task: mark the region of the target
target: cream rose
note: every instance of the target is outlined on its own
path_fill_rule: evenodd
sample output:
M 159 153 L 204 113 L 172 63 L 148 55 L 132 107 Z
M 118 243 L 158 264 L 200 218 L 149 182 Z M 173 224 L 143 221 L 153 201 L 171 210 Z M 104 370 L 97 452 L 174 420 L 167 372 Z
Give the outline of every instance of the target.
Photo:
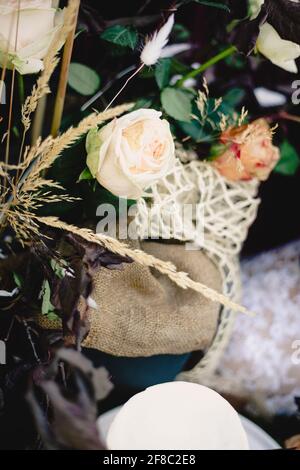
M 250 124 L 234 128 L 230 128 L 222 133 L 220 141 L 224 145 L 226 150 L 217 158 L 213 162 L 214 167 L 227 179 L 233 181 L 248 180 L 255 178 L 262 180 L 266 180 L 278 161 L 280 156 L 279 149 L 272 144 L 272 132 L 266 120 L 262 119 L 258 119 Z
M 139 109 L 114 120 L 99 130 L 95 129 L 88 134 L 86 145 L 88 155 L 87 164 L 92 174 L 101 185 L 117 196 L 132 199 L 137 199 L 143 195 L 145 189 L 168 173 L 175 165 L 175 153 L 173 140 L 169 124 L 166 120 L 161 119 L 161 113 L 152 109 Z
M 256 44 L 256 50 L 258 51 L 268 59 L 275 65 L 283 69 L 292 73 L 297 73 L 298 70 L 297 65 L 295 60 L 300 56 L 300 45 L 291 41 L 283 39 L 281 37 L 273 26 L 270 23 L 266 22 L 260 26 L 259 33 Z M 257 18 L 265 1 L 263 0 L 249 0 L 250 19 L 253 19 Z M 298 0 L 290 0 L 293 1 L 298 2 Z
M 256 44 L 256 49 L 273 63 L 285 70 L 292 73 L 297 73 L 298 70 L 297 65 L 295 60 L 300 57 L 300 45 L 290 41 L 282 39 L 278 33 L 272 25 L 266 22 L 260 28 L 259 36 L 258 36 Z
M 49 47 L 54 35 L 63 24 L 63 11 L 52 8 L 52 0 L 20 0 L 20 10 L 18 14 L 19 0 L 14 0 L 10 1 L 0 0 L 0 65 L 4 67 L 4 63 L 9 68 L 15 67 L 20 74 L 36 73 L 43 69 L 43 59 L 46 55 Z

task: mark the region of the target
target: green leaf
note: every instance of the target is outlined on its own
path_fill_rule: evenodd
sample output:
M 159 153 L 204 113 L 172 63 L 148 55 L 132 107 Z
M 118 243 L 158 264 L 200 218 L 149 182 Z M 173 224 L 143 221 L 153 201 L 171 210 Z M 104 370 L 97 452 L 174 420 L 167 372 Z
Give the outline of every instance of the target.
M 184 64 L 176 59 L 172 58 L 171 61 L 171 73 L 184 75 L 188 73 L 190 70 L 191 69 Z
M 157 84 L 161 90 L 162 89 L 165 88 L 169 83 L 170 78 L 171 62 L 172 62 L 170 58 L 166 58 L 164 59 L 160 59 L 155 68 L 155 77 Z
M 151 79 L 154 78 L 155 74 L 154 68 L 150 67 L 144 67 L 139 74 L 139 78 L 147 79 Z
M 189 137 L 198 143 L 209 142 L 212 140 L 212 136 L 205 131 L 205 130 L 198 121 L 194 120 L 190 122 L 177 122 L 178 125 L 185 135 Z
M 23 283 L 22 277 L 18 274 L 15 272 L 13 272 L 13 278 L 15 283 L 17 287 L 21 288 Z
M 190 37 L 190 31 L 183 25 L 179 23 L 176 23 L 173 28 L 172 33 L 175 37 L 177 41 L 187 41 Z
M 66 272 L 67 264 L 65 260 L 60 260 L 60 262 L 58 262 L 54 259 L 51 259 L 50 262 L 51 267 L 55 274 L 59 279 L 63 279 L 65 276 Z
M 230 147 L 230 144 L 224 145 L 226 144 L 217 143 L 215 143 L 211 146 L 210 151 L 209 159 L 212 160 L 219 157 L 220 155 L 224 154 L 226 150 Z
M 133 111 L 134 111 L 138 109 L 145 108 L 151 108 L 153 104 L 153 99 L 151 98 L 141 98 L 136 101 L 134 107 L 130 110 Z
M 233 88 L 229 91 L 223 96 L 223 102 L 227 102 L 225 103 L 233 108 L 234 108 L 239 105 L 241 101 L 245 98 L 245 92 L 243 89 L 236 87 L 234 88 Z
M 193 95 L 186 91 L 179 89 L 168 87 L 162 91 L 161 96 L 161 100 L 162 106 L 166 113 L 170 116 L 177 120 L 187 122 L 191 122 L 192 104 Z
M 86 146 L 87 156 L 86 163 L 91 173 L 94 178 L 96 177 L 98 171 L 99 159 L 99 151 L 102 144 L 102 143 L 101 139 L 99 135 L 98 129 L 97 127 L 90 130 L 87 135 L 86 142 Z
M 138 40 L 138 35 L 136 30 L 130 27 L 123 26 L 119 25 L 115 25 L 108 28 L 101 34 L 101 38 L 107 41 L 118 45 L 124 47 L 128 47 L 132 49 L 136 47 Z
M 225 10 L 225 11 L 230 12 L 230 8 L 226 5 L 223 4 L 223 3 L 206 0 L 193 0 L 197 3 L 201 4 L 205 6 L 213 7 Z
M 294 146 L 290 144 L 286 139 L 280 146 L 281 157 L 274 170 L 277 173 L 290 176 L 295 174 L 300 165 L 300 161 L 298 153 L 294 147 Z
M 77 182 L 84 180 L 90 180 L 94 179 L 94 178 L 89 169 L 89 168 L 86 167 L 81 173 L 78 178 Z
M 88 96 L 93 94 L 99 89 L 100 85 L 100 78 L 96 71 L 85 65 L 78 63 L 74 62 L 70 64 L 69 72 L 68 81 L 69 86 L 82 95 Z
M 51 297 L 51 293 L 50 286 L 48 280 L 44 280 L 42 288 L 42 314 L 45 315 L 49 313 L 54 311 L 54 307 L 51 303 L 50 299 Z
M 46 315 L 48 319 L 48 320 L 52 321 L 56 321 L 61 319 L 60 318 L 55 312 L 51 311 Z

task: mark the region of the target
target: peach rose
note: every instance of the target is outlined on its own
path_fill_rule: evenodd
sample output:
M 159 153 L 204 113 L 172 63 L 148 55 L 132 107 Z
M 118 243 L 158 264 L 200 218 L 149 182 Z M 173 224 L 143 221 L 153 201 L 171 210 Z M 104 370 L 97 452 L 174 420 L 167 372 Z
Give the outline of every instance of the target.
M 272 144 L 272 131 L 265 119 L 258 119 L 250 124 L 228 129 L 222 133 L 220 141 L 226 146 L 226 150 L 219 157 L 214 160 L 213 165 L 225 178 L 231 181 L 249 180 L 253 178 L 256 178 L 262 181 L 266 180 L 278 161 L 280 156 L 279 149 Z

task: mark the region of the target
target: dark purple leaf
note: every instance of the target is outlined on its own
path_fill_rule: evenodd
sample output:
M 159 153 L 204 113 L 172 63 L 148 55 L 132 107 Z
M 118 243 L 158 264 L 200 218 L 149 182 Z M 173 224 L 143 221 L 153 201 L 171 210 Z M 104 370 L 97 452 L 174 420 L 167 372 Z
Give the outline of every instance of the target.
M 47 449 L 67 449 L 96 450 L 105 449 L 100 439 L 96 423 L 97 419 L 97 399 L 102 399 L 110 392 L 111 388 L 107 372 L 102 369 L 96 370 L 90 361 L 74 350 L 62 348 L 58 350 L 51 364 L 47 367 L 40 367 L 35 371 L 32 382 L 27 398 L 33 412 L 40 435 Z M 39 396 L 42 389 L 50 404 L 50 408 L 45 410 L 40 403 L 46 401 Z M 61 372 L 63 366 L 63 378 Z

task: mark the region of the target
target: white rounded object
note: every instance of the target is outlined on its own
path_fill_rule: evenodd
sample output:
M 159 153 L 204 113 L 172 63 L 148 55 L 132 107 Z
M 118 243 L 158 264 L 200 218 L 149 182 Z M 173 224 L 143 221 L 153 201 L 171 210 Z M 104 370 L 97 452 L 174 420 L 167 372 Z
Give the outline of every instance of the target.
M 107 447 L 111 450 L 249 450 L 247 437 L 238 415 L 232 406 L 216 392 L 204 386 L 186 382 L 171 382 L 153 386 L 134 396 L 124 405 L 114 419 L 110 427 L 107 438 Z

